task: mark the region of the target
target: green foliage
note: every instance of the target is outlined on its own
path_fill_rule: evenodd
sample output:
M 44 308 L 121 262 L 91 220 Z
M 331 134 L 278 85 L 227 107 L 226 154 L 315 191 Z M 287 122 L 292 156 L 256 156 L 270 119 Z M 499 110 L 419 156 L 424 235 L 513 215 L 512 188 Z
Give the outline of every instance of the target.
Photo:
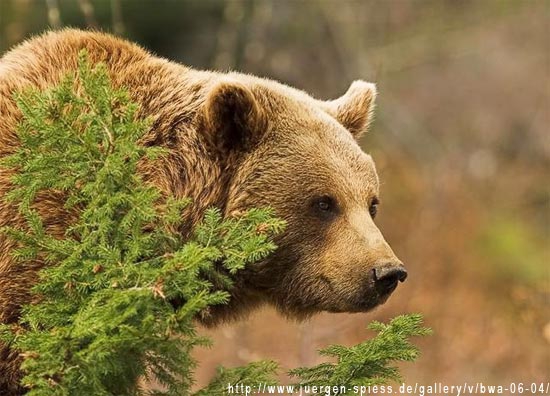
M 270 210 L 252 210 L 237 219 L 223 219 L 217 209 L 209 210 L 190 241 L 183 241 L 177 231 L 186 200 L 162 199 L 158 190 L 142 181 L 137 171 L 138 162 L 145 157 L 151 159 L 163 154 L 162 150 L 140 146 L 138 141 L 148 128 L 148 123 L 137 118 L 137 106 L 131 102 L 125 92 L 111 88 L 104 67 L 90 68 L 83 54 L 77 74 L 64 79 L 59 86 L 45 92 L 30 91 L 16 97 L 24 118 L 18 132 L 21 145 L 17 152 L 3 161 L 2 165 L 19 170 L 12 180 L 16 188 L 5 198 L 18 204 L 20 213 L 26 220 L 25 228 L 9 227 L 2 230 L 21 244 L 15 256 L 22 261 L 39 259 L 52 264 L 40 272 L 40 281 L 33 290 L 41 302 L 24 308 L 18 333 L 13 334 L 10 327 L 3 326 L 3 336 L 24 354 L 25 385 L 30 387 L 29 395 L 55 395 L 86 394 L 91 395 L 138 394 L 137 377 L 142 376 L 156 379 L 167 387 L 166 395 L 186 395 L 191 385 L 194 362 L 188 353 L 194 346 L 207 344 L 208 340 L 197 335 L 191 319 L 207 306 L 228 302 L 228 291 L 214 290 L 208 279 L 214 279 L 229 288 L 232 284 L 229 276 L 245 265 L 266 256 L 275 248 L 269 237 L 283 228 L 283 222 L 272 218 Z M 65 210 L 67 214 L 78 213 L 62 239 L 57 238 L 49 232 L 36 208 L 35 201 L 40 194 L 63 194 L 66 199 Z M 176 300 L 185 302 L 176 310 L 169 301 Z M 222 262 L 226 270 L 219 271 L 216 264 Z
M 336 359 L 336 363 L 323 363 L 310 368 L 300 368 L 292 370 L 290 374 L 299 378 L 299 383 L 303 385 L 316 386 L 345 386 L 348 390 L 355 386 L 369 386 L 386 384 L 390 381 L 401 381 L 398 368 L 390 364 L 396 361 L 414 361 L 419 355 L 419 349 L 409 342 L 408 338 L 414 336 L 423 336 L 429 334 L 430 330 L 422 326 L 422 316 L 417 314 L 397 316 L 388 324 L 373 321 L 368 328 L 378 332 L 377 336 L 360 344 L 350 347 L 346 347 L 339 345 L 333 345 L 320 351 L 322 355 Z
M 546 238 L 541 238 L 520 219 L 500 216 L 496 219 L 491 219 L 481 231 L 475 240 L 474 248 L 484 258 L 486 265 L 478 270 L 488 272 L 489 279 L 494 279 L 496 283 L 508 284 L 512 279 L 516 283 L 520 283 L 530 287 L 536 287 L 545 282 L 548 278 L 547 250 L 544 249 L 548 242 Z
M 216 377 L 212 380 L 208 386 L 195 393 L 194 396 L 221 396 L 227 394 L 228 383 L 235 387 L 242 385 L 258 384 L 275 385 L 276 383 L 275 377 L 278 367 L 277 363 L 270 361 L 261 361 L 259 362 L 251 363 L 246 366 L 228 369 L 222 367 L 218 368 Z
M 205 307 L 228 302 L 233 275 L 247 265 L 265 257 L 276 248 L 270 239 L 285 226 L 267 209 L 252 209 L 237 218 L 224 219 L 218 209 L 209 209 L 189 240 L 184 240 L 177 231 L 189 201 L 163 197 L 158 190 L 141 179 L 138 172 L 138 162 L 155 160 L 164 155 L 164 149 L 141 147 L 138 142 L 150 125 L 137 117 L 138 106 L 131 102 L 126 92 L 112 88 L 103 65 L 92 68 L 82 53 L 77 74 L 66 77 L 58 86 L 44 92 L 30 91 L 16 96 L 23 118 L 18 133 L 21 144 L 14 154 L 2 160 L 0 165 L 18 170 L 13 178 L 14 189 L 4 198 L 16 204 L 27 223 L 22 226 L 5 227 L 1 231 L 20 243 L 15 255 L 21 264 L 38 259 L 49 265 L 39 273 L 40 280 L 32 291 L 36 302 L 23 308 L 18 326 L 0 325 L 0 337 L 23 354 L 24 384 L 30 388 L 29 395 L 136 395 L 145 393 L 139 386 L 138 378 L 154 379 L 164 385 L 164 391 L 148 391 L 156 395 L 190 395 L 196 363 L 189 353 L 196 345 L 209 345 L 209 340 L 197 334 L 193 320 Z M 406 340 L 411 336 L 427 334 L 418 315 L 398 317 L 388 325 L 373 323 L 370 328 L 379 332 L 378 337 L 353 347 L 332 346 L 320 352 L 324 355 L 337 358 L 337 362 L 293 370 L 291 374 L 307 385 L 370 385 L 400 378 L 397 369 L 389 365 L 395 360 L 414 360 L 419 351 Z M 211 384 L 193 394 L 198 396 L 226 394 L 227 384 L 275 383 L 277 365 L 272 362 L 256 362 L 244 367 L 220 370 Z M 71 224 L 62 237 L 53 234 L 37 209 L 37 199 L 52 196 L 65 199 L 64 211 Z

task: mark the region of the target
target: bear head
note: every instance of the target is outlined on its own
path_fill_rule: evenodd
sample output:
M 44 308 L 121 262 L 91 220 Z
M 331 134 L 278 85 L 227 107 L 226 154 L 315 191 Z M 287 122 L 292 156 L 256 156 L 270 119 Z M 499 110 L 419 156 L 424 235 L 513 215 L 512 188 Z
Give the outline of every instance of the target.
M 384 303 L 400 282 L 404 281 L 407 275 L 403 265 L 385 240 L 374 221 L 379 203 L 379 180 L 373 159 L 360 148 L 357 141 L 370 122 L 376 94 L 375 85 L 356 80 L 343 96 L 334 101 L 319 101 L 303 92 L 273 81 L 235 74 L 213 84 L 203 106 L 203 127 L 210 143 L 225 160 L 224 169 L 231 174 L 224 213 L 229 216 L 253 207 L 271 207 L 287 224 L 286 231 L 276 238 L 278 249 L 266 259 L 250 266 L 239 274 L 233 294 L 231 307 L 226 310 L 231 316 L 240 315 L 252 307 L 265 302 L 272 304 L 285 314 L 297 318 L 304 318 L 321 311 L 338 312 L 364 312 Z M 220 314 L 204 321 L 216 323 L 224 315 Z

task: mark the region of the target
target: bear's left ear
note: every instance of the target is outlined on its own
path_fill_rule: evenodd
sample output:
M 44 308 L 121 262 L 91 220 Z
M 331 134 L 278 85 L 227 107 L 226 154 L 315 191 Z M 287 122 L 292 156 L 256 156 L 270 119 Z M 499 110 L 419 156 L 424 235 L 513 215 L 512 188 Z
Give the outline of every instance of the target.
M 247 151 L 260 141 L 267 128 L 267 116 L 249 88 L 237 81 L 231 80 L 225 80 L 216 84 L 209 92 L 204 107 L 204 116 L 206 131 L 210 143 L 222 152 L 231 151 Z
M 328 105 L 328 112 L 334 116 L 344 127 L 348 129 L 353 136 L 357 139 L 367 130 L 372 117 L 377 90 L 375 84 L 370 83 L 360 80 L 356 80 L 351 85 L 345 94 L 338 99 L 324 103 Z

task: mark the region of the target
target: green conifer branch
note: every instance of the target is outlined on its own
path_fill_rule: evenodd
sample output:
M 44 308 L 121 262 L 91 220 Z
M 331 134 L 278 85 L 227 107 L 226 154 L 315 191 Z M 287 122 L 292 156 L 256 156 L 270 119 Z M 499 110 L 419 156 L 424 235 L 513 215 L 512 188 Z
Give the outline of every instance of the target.
M 349 389 L 356 385 L 361 386 L 369 386 L 386 384 L 391 381 L 399 382 L 401 379 L 398 368 L 391 364 L 397 361 L 414 361 L 419 355 L 419 349 L 409 341 L 409 337 L 429 335 L 431 331 L 422 326 L 422 317 L 418 314 L 410 314 L 396 317 L 387 324 L 374 321 L 369 325 L 369 329 L 379 332 L 375 337 L 355 346 L 349 347 L 338 345 L 333 345 L 321 350 L 320 354 L 337 360 L 335 363 L 323 363 L 313 367 L 290 370 L 290 375 L 299 378 L 299 384 L 314 386 L 344 386 Z
M 17 132 L 22 145 L 14 154 L 2 160 L 1 166 L 13 168 L 17 171 L 12 180 L 15 187 L 5 199 L 16 204 L 26 223 L 24 227 L 6 227 L 1 230 L 20 244 L 14 256 L 20 261 L 40 259 L 53 264 L 40 271 L 40 281 L 32 290 L 41 302 L 24 307 L 17 333 L 8 325 L 1 326 L 3 339 L 23 354 L 24 384 L 30 388 L 29 395 L 92 395 L 141 394 L 137 379 L 142 376 L 155 379 L 166 386 L 166 391 L 157 394 L 178 395 L 189 394 L 196 362 L 190 357 L 190 350 L 197 345 L 207 345 L 210 341 L 197 335 L 193 322 L 194 317 L 208 306 L 226 303 L 229 296 L 227 291 L 214 290 L 209 278 L 222 279 L 225 286 L 231 287 L 231 278 L 218 270 L 217 263 L 222 262 L 226 271 L 232 274 L 246 265 L 269 254 L 275 247 L 270 240 L 273 235 L 282 230 L 284 223 L 274 218 L 269 210 L 251 210 L 237 219 L 223 219 L 218 209 L 209 210 L 190 241 L 185 241 L 173 231 L 180 223 L 188 200 L 165 199 L 163 203 L 159 191 L 142 180 L 137 172 L 138 162 L 146 157 L 153 158 L 163 154 L 162 150 L 143 147 L 137 143 L 149 127 L 149 122 L 137 118 L 137 107 L 124 91 L 111 88 L 104 65 L 91 67 L 83 53 L 76 75 L 66 77 L 58 86 L 44 92 L 30 91 L 17 95 L 17 102 L 24 116 Z M 64 194 L 66 211 L 78 214 L 62 239 L 55 238 L 45 227 L 35 205 L 40 194 Z M 173 298 L 185 303 L 176 309 L 170 302 Z

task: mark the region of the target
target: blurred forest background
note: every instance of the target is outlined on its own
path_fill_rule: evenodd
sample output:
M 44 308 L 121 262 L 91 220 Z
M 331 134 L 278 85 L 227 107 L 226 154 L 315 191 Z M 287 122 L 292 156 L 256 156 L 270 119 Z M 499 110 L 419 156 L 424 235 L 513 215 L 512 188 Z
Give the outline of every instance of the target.
M 384 306 L 369 314 L 323 314 L 306 323 L 291 323 L 268 308 L 254 315 L 250 320 L 203 332 L 215 338 L 215 348 L 198 352 L 198 382 L 207 382 L 218 364 L 233 366 L 260 359 L 276 359 L 287 369 L 320 361 L 315 349 L 334 343 L 355 344 L 371 335 L 364 328 L 370 319 L 384 320 L 405 312 L 422 312 L 435 335 L 419 341 L 423 354 L 418 363 L 401 366 L 407 383 L 437 381 L 449 384 L 476 381 L 503 383 L 511 381 L 546 381 L 550 379 L 550 138 L 550 2 L 545 0 L 501 1 L 480 0 L 302 1 L 52 0 L 0 0 L 0 53 L 29 36 L 52 27 L 74 26 L 96 28 L 126 36 L 157 54 L 197 68 L 224 70 L 234 69 L 282 81 L 326 100 L 343 95 L 352 80 L 361 78 L 378 84 L 379 94 L 375 122 L 361 144 L 374 157 L 383 183 L 381 212 L 376 221 L 409 271 L 409 278 Z

